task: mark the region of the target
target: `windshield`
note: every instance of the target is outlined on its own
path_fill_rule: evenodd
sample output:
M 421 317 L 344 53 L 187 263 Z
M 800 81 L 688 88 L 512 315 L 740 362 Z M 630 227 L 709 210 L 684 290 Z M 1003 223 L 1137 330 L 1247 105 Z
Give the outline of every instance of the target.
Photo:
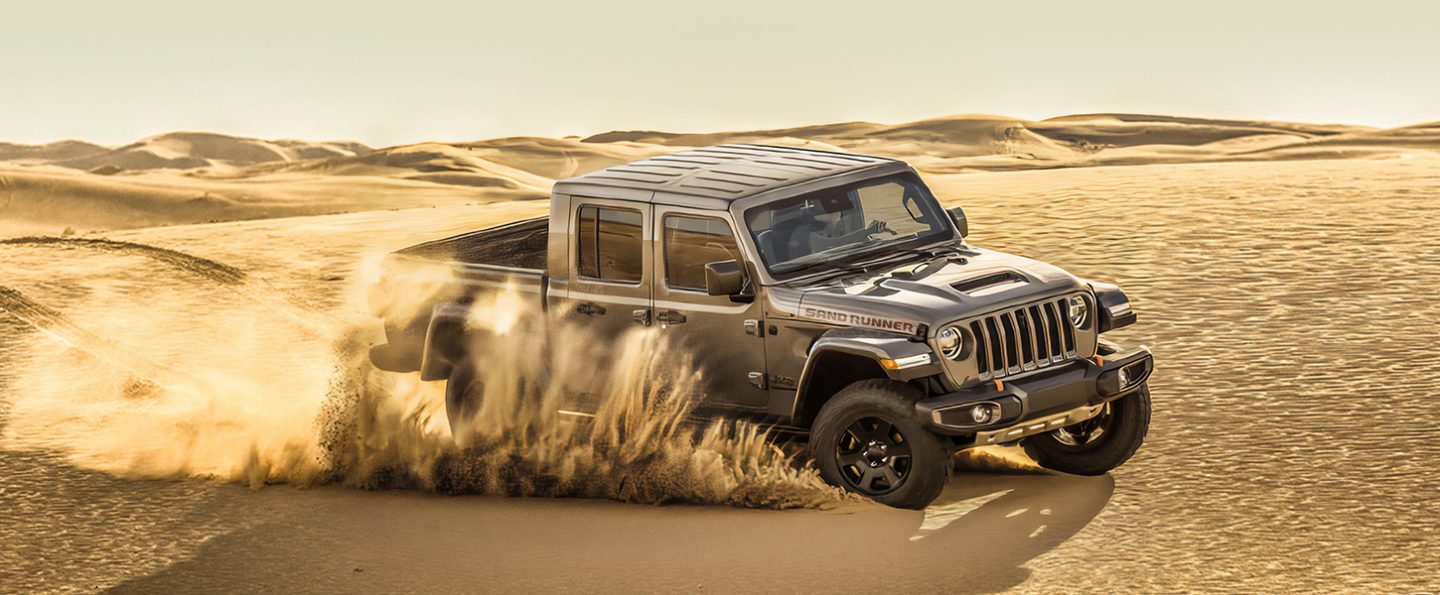
M 765 264 L 772 274 L 794 273 L 814 265 L 916 240 L 940 240 L 954 235 L 943 211 L 925 186 L 914 175 L 899 175 L 825 189 L 752 208 L 745 213 L 746 224 Z

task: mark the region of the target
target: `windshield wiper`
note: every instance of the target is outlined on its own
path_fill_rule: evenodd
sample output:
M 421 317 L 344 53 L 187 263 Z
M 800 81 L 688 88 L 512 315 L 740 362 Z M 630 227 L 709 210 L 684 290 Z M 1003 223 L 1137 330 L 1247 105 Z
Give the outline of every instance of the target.
M 933 256 L 940 248 L 932 245 L 927 247 L 907 248 L 886 251 L 871 258 L 866 259 L 860 262 L 867 266 L 872 266 L 877 263 L 892 259 L 897 256 L 922 255 Z M 914 240 L 919 237 L 919 233 L 913 233 L 868 245 L 864 252 L 871 252 L 898 244 Z
M 842 246 L 804 256 L 778 265 L 772 268 L 773 273 L 783 273 L 792 272 L 818 265 L 825 265 L 829 268 L 840 267 L 842 263 L 830 261 L 869 252 L 873 248 L 883 244 L 863 244 L 859 245 Z
M 823 270 L 834 270 L 846 272 L 865 272 L 876 264 L 893 258 L 897 255 L 911 255 L 922 254 L 929 255 L 944 249 L 933 245 L 927 247 L 909 248 L 883 253 L 864 260 L 844 262 L 846 258 L 870 253 L 889 246 L 914 240 L 920 236 L 917 232 L 877 242 L 838 247 L 804 256 L 798 259 L 782 263 L 771 270 L 775 273 L 786 273 L 819 266 Z
M 952 247 L 944 246 L 938 246 L 933 244 L 925 247 L 907 248 L 887 252 L 869 258 L 857 259 L 842 263 L 838 262 L 824 263 L 820 270 L 847 273 L 864 273 L 880 268 L 890 266 L 893 261 L 919 256 L 924 257 L 923 262 L 927 264 L 931 263 L 940 258 L 949 258 L 943 254 L 950 251 L 959 256 L 962 252 Z

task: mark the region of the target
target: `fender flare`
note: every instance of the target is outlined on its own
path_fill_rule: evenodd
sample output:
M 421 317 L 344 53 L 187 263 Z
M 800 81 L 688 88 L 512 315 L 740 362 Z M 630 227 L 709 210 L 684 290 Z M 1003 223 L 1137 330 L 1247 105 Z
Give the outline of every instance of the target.
M 822 372 L 815 369 L 824 354 L 839 353 L 862 357 L 875 362 L 888 379 L 905 382 L 942 373 L 941 363 L 927 342 L 916 341 L 914 335 L 905 335 L 858 328 L 844 328 L 829 331 L 813 342 L 807 355 L 806 362 L 797 385 L 791 413 L 792 419 L 799 417 L 816 374 Z M 910 358 L 914 362 L 895 367 L 886 366 L 883 361 L 904 362 Z
M 1118 285 L 1093 281 L 1087 282 L 1094 292 L 1097 305 L 1097 333 L 1103 333 L 1134 324 L 1137 318 L 1128 298 Z
M 458 303 L 443 303 L 433 306 L 425 337 L 420 369 L 422 381 L 448 379 L 453 367 L 453 362 L 464 356 L 465 350 L 466 322 L 470 305 Z

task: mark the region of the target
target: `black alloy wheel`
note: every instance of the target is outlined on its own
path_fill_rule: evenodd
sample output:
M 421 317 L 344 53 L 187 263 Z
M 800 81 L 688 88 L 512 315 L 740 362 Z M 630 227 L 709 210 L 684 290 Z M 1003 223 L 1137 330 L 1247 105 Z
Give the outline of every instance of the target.
M 901 486 L 909 475 L 913 461 L 910 443 L 895 425 L 879 417 L 866 417 L 857 420 L 847 427 L 836 449 L 837 464 L 848 487 L 857 492 L 870 496 L 886 494 Z
M 822 477 L 831 484 L 889 506 L 911 509 L 925 508 L 939 496 L 945 485 L 950 467 L 949 446 L 946 440 L 928 430 L 916 412 L 916 403 L 924 394 L 914 386 L 885 379 L 871 379 L 856 382 L 841 390 L 823 404 L 812 425 L 807 448 Z

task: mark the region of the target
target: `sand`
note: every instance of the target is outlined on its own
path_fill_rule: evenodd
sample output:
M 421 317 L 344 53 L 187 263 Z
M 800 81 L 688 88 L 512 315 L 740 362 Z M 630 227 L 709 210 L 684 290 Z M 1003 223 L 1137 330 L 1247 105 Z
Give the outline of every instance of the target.
M 0 165 L 0 231 L 13 237 L 75 228 L 78 237 L 109 242 L 0 242 L 0 283 L 69 320 L 70 347 L 7 315 L 0 319 L 0 585 L 18 590 L 88 590 L 455 591 L 907 591 L 930 592 L 1425 590 L 1440 582 L 1434 563 L 1440 503 L 1433 486 L 1440 356 L 1433 350 L 1440 310 L 1429 289 L 1440 276 L 1440 219 L 1433 182 L 1440 172 L 1433 125 L 1397 129 L 1091 114 L 1037 122 L 966 115 L 895 126 L 864 123 L 728 134 L 613 133 L 582 140 L 516 139 L 389 148 L 358 154 L 249 163 L 209 153 L 221 166 L 145 169 L 103 176 L 64 166 L 65 148 Z M 944 202 L 966 206 L 975 242 L 1050 261 L 1128 289 L 1142 321 L 1119 338 L 1153 346 L 1157 356 L 1152 434 L 1134 460 L 1104 478 L 1078 478 L 1024 470 L 1023 460 L 1002 474 L 961 468 L 932 509 L 913 513 L 848 501 L 819 510 L 750 510 L 717 506 L 650 506 L 581 499 L 522 499 L 274 485 L 252 492 L 241 482 L 181 472 L 155 481 L 143 466 L 116 469 L 115 461 L 215 463 L 247 457 L 240 445 L 313 428 L 288 412 L 319 395 L 275 389 L 325 385 L 331 324 L 365 313 L 361 293 L 378 255 L 414 242 L 543 213 L 545 181 L 694 143 L 766 140 L 893 154 L 916 162 Z M 94 384 L 91 370 L 172 366 L 186 373 L 253 376 L 265 390 L 200 401 L 206 408 L 145 409 L 143 383 Z M 189 192 L 225 189 L 255 197 L 254 204 L 180 208 Z M 266 341 L 284 339 L 295 350 L 265 351 Z M 114 432 L 116 419 L 145 432 Z M 227 438 L 186 443 L 184 435 Z

